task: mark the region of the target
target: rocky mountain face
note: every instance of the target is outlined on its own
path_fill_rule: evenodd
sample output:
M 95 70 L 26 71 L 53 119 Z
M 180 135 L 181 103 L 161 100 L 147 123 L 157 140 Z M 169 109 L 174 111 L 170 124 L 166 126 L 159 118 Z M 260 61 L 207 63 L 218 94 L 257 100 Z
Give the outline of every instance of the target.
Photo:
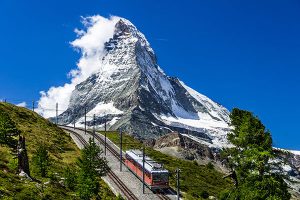
M 228 172 L 221 158 L 220 153 L 220 148 L 210 147 L 206 144 L 202 144 L 182 134 L 176 132 L 172 132 L 161 137 L 155 140 L 150 140 L 153 142 L 148 141 L 146 144 L 163 153 L 179 158 L 187 160 L 195 161 L 199 164 L 205 165 L 209 163 L 214 164 L 215 168 L 223 172 Z
M 183 157 L 184 159 L 191 160 L 216 160 L 214 161 L 220 160 L 219 155 L 219 150 L 214 148 L 209 148 L 207 145 L 201 144 L 195 141 L 176 132 L 172 132 L 172 133 L 165 135 L 161 137 L 156 140 L 155 141 L 153 145 L 154 148 L 159 150 L 168 154 L 170 154 L 174 153 L 174 147 L 177 147 L 178 156 L 176 157 Z
M 82 126 L 86 109 L 87 116 L 96 115 L 96 126 L 103 127 L 105 121 L 110 130 L 121 129 L 141 139 L 156 138 L 170 132 L 175 131 L 192 135 L 214 146 L 221 146 L 228 145 L 226 138 L 226 134 L 230 130 L 229 123 L 229 113 L 227 109 L 187 86 L 177 78 L 167 76 L 159 66 L 158 67 L 156 56 L 145 37 L 132 23 L 125 19 L 121 19 L 116 23 L 113 37 L 105 43 L 105 55 L 101 60 L 98 72 L 92 75 L 83 82 L 77 85 L 72 94 L 69 104 L 68 109 L 57 118 L 60 124 L 72 124 L 75 122 L 77 126 Z M 87 125 L 92 125 L 91 117 L 88 117 Z

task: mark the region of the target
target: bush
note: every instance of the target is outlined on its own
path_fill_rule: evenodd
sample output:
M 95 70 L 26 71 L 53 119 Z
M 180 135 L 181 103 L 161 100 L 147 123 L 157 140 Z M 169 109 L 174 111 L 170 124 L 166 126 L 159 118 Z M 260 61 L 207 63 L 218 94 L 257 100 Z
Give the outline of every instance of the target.
M 9 160 L 9 163 L 7 165 L 7 166 L 11 172 L 15 172 L 13 173 L 17 172 L 18 168 L 18 163 L 17 159 L 13 159 Z
M 225 200 L 229 198 L 231 191 L 227 189 L 225 190 L 224 190 L 220 193 L 219 198 L 221 200 Z
M 65 180 L 64 178 L 64 183 L 67 188 L 71 190 L 74 190 L 77 184 L 77 177 L 76 170 L 72 168 L 68 167 L 66 169 L 65 167 L 64 173 L 64 175 L 63 173 Z
M 214 169 L 214 165 L 210 162 L 205 166 L 209 169 Z
M 48 151 L 45 145 L 43 144 L 41 145 L 40 145 L 35 153 L 35 154 L 32 159 L 33 163 L 36 168 L 38 172 L 42 177 L 46 177 L 48 171 L 51 163 L 50 161 L 50 157 L 48 153 Z
M 116 198 L 116 200 L 124 200 L 124 199 L 119 193 Z
M 13 198 L 15 200 L 35 200 L 39 199 L 36 193 L 37 193 L 37 191 L 31 188 L 25 188 L 19 192 L 17 192 Z
M 199 166 L 198 162 L 195 160 L 194 159 L 193 163 L 195 166 Z
M 17 134 L 20 132 L 16 127 L 16 124 L 15 124 L 7 113 L 1 111 L 0 114 L 0 143 L 5 143 L 11 145 L 12 145 L 11 137 L 9 136 Z
M 205 199 L 209 198 L 209 193 L 206 191 L 201 191 L 200 196 Z
M 98 194 L 100 190 L 100 186 L 98 177 L 105 176 L 108 172 L 110 170 L 107 164 L 107 160 L 103 157 L 101 157 L 102 151 L 96 144 L 93 140 L 89 139 L 89 145 L 88 145 L 82 150 L 81 157 L 78 161 L 78 167 L 80 168 L 78 178 L 78 180 L 77 191 L 81 200 L 89 199 L 94 196 Z M 100 155 L 100 160 L 99 158 Z

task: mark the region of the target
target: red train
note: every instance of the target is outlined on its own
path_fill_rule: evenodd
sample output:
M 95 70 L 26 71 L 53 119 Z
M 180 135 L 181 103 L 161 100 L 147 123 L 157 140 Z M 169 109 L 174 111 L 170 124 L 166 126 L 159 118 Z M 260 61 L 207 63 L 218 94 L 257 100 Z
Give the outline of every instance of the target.
M 169 186 L 169 174 L 168 170 L 164 169 L 162 165 L 154 161 L 150 158 L 146 156 L 145 157 L 145 184 L 151 189 L 159 189 L 168 188 Z M 130 151 L 126 151 L 125 157 L 126 157 L 125 163 L 128 168 L 142 180 L 143 176 L 143 161 L 142 163 L 143 156 L 141 151 L 139 150 L 128 150 Z

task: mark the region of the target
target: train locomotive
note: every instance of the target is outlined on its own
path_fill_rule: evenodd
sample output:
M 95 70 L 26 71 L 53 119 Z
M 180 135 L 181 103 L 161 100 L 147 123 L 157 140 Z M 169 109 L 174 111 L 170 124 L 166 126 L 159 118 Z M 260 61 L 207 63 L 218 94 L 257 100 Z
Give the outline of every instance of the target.
M 144 162 L 145 170 L 145 174 L 144 178 L 145 183 L 151 190 L 168 188 L 169 186 L 169 174 L 168 170 L 164 169 L 162 164 L 156 162 L 147 156 L 145 156 L 145 164 Z M 143 176 L 143 155 L 142 151 L 138 150 L 127 150 L 125 156 L 125 164 L 138 178 L 142 180 Z

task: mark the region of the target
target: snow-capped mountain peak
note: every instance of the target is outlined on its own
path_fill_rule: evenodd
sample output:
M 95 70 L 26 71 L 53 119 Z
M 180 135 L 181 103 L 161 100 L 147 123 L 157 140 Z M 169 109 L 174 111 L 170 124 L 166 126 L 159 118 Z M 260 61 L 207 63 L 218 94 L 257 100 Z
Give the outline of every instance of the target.
M 97 126 L 103 126 L 104 121 L 108 121 L 110 129 L 116 129 L 121 128 L 138 137 L 145 138 L 155 138 L 163 134 L 173 131 L 177 131 L 181 133 L 187 133 L 216 146 L 220 147 L 227 144 L 226 135 L 229 130 L 229 113 L 227 109 L 187 86 L 177 78 L 167 76 L 159 66 L 154 52 L 146 38 L 131 22 L 121 17 L 116 23 L 113 37 L 108 40 L 105 44 L 105 55 L 100 59 L 98 72 L 93 74 L 84 81 L 77 85 L 71 96 L 68 109 L 58 117 L 61 123 L 69 124 L 75 121 L 80 124 L 83 118 L 85 107 L 89 113 L 97 114 Z

